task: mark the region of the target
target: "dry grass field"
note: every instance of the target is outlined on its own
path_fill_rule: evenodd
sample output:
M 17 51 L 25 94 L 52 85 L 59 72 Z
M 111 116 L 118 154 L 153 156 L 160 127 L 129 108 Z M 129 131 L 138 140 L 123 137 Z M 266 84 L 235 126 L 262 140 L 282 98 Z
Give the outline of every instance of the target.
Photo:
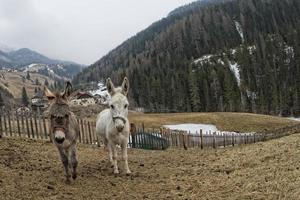
M 246 113 L 223 113 L 219 112 L 213 113 L 179 113 L 157 114 L 145 114 L 137 112 L 129 112 L 129 120 L 139 126 L 143 123 L 145 124 L 145 127 L 158 128 L 164 125 L 170 124 L 193 123 L 211 124 L 216 125 L 219 130 L 227 131 L 248 132 L 260 132 L 266 130 L 270 130 L 279 128 L 294 124 L 299 123 L 291 120 L 279 117 L 266 115 L 262 115 Z
M 299 199 L 300 195 L 300 133 L 278 139 L 265 142 L 231 148 L 212 150 L 214 149 L 191 149 L 187 150 L 177 149 L 169 149 L 165 151 L 152 151 L 129 149 L 129 165 L 133 173 L 129 176 L 122 175 L 114 176 L 107 162 L 106 152 L 101 148 L 93 148 L 88 146 L 80 145 L 78 151 L 79 165 L 78 169 L 79 177 L 68 186 L 64 182 L 62 166 L 58 158 L 58 154 L 53 144 L 32 140 L 10 139 L 4 138 L 0 139 L 0 192 L 2 200 L 25 199 L 31 200 L 38 199 L 160 199 L 227 199 L 231 200 L 250 199 Z
M 31 97 L 34 95 L 34 89 L 39 86 L 35 85 L 35 80 L 38 79 L 38 80 L 43 86 L 46 79 L 48 80 L 49 84 L 53 84 L 53 80 L 52 80 L 48 77 L 39 74 L 31 73 L 30 72 L 30 76 L 31 80 L 26 80 L 24 83 L 22 77 L 26 77 L 26 73 L 20 72 L 8 72 L 0 71 L 0 73 L 5 75 L 3 76 L 6 78 L 1 77 L 0 80 L 0 86 L 6 89 L 16 98 L 21 98 L 22 90 L 23 87 L 25 87 L 27 92 L 28 96 Z

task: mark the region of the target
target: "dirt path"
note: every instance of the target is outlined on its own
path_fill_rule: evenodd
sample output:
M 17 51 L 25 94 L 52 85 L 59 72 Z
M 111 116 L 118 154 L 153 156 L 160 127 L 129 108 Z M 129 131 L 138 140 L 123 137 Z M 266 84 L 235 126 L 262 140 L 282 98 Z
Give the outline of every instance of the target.
M 79 160 L 78 179 L 70 185 L 65 185 L 63 181 L 63 171 L 55 147 L 50 143 L 16 139 L 0 139 L 0 199 L 125 199 L 300 199 L 300 133 L 287 137 L 262 143 L 232 148 L 214 150 L 210 149 L 202 150 L 197 149 L 184 151 L 184 150 L 151 151 L 137 150 L 129 150 L 129 165 L 134 173 L 130 176 L 121 175 L 116 177 L 112 174 L 112 169 L 108 167 L 105 153 L 103 149 L 79 146 L 78 154 Z

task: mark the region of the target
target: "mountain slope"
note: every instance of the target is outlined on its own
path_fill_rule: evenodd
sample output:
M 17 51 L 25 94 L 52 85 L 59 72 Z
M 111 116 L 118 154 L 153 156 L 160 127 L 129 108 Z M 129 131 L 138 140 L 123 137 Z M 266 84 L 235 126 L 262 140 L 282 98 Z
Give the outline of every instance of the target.
M 21 49 L 15 50 L 7 52 L 0 51 L 0 68 L 12 68 L 21 70 L 26 72 L 27 71 L 36 72 L 48 76 L 52 78 L 61 79 L 61 80 L 66 78 L 69 79 L 73 78 L 77 74 L 81 71 L 84 66 L 73 62 L 51 59 L 35 51 L 31 50 L 27 48 L 23 48 Z
M 300 115 L 300 59 L 300 2 L 296 0 L 217 0 L 213 1 L 199 1 L 175 10 L 167 17 L 153 24 L 148 28 L 125 42 L 78 75 L 73 82 L 78 84 L 100 80 L 109 76 L 117 82 L 121 81 L 124 75 L 128 75 L 132 88 L 130 95 L 138 106 L 144 107 L 150 111 L 168 112 L 189 111 L 242 111 L 271 114 L 292 115 Z M 204 62 L 195 62 L 196 60 L 203 59 L 205 55 L 212 57 L 212 61 Z

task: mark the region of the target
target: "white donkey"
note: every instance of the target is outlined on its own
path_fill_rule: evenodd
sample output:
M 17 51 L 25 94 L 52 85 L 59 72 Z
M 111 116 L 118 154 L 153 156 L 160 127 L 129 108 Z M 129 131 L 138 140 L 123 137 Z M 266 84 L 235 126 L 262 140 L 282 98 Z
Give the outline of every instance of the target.
M 117 164 L 117 149 L 116 145 L 120 145 L 122 150 L 122 158 L 124 162 L 124 168 L 127 174 L 131 173 L 128 166 L 127 147 L 129 137 L 130 127 L 128 119 L 128 106 L 129 104 L 126 96 L 127 96 L 129 88 L 129 83 L 127 78 L 125 77 L 121 87 L 116 88 L 109 77 L 106 82 L 107 89 L 111 96 L 109 103 L 110 108 L 104 110 L 98 115 L 96 125 L 96 132 L 98 137 L 103 139 L 104 143 L 108 150 L 109 155 L 109 159 L 114 169 L 114 173 L 118 174 L 119 172 Z

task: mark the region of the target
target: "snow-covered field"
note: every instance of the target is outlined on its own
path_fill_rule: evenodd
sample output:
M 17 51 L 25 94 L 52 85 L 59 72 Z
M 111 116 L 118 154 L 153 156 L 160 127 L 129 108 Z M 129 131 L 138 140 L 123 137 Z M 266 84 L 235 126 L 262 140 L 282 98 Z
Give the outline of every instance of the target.
M 292 117 L 287 118 L 295 121 L 299 121 L 300 123 L 300 117 L 298 117 L 298 118 Z
M 211 124 L 197 124 L 187 123 L 185 124 L 168 125 L 164 125 L 164 127 L 173 130 L 180 130 L 189 132 L 192 134 L 199 134 L 201 129 L 203 134 L 207 134 L 215 132 L 223 134 L 223 133 L 228 134 L 241 134 L 236 132 L 231 132 L 218 130 L 216 126 Z M 245 134 L 253 134 L 251 133 L 242 133 Z

